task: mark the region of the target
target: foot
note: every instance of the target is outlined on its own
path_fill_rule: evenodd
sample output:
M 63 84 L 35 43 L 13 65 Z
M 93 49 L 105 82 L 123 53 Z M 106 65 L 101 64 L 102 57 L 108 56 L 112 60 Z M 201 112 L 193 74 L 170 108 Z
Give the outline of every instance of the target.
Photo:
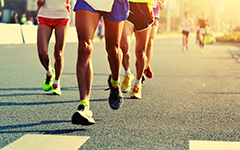
M 109 101 L 108 101 L 111 108 L 115 110 L 119 109 L 122 105 L 123 103 L 123 97 L 121 92 L 119 86 L 117 87 L 113 87 L 111 83 L 111 75 L 109 75 L 108 82 L 109 88 L 110 90 Z
M 184 51 L 188 50 L 186 48 L 186 46 L 183 46 L 182 50 Z
M 122 83 L 121 90 L 123 93 L 128 93 L 131 89 L 131 83 L 134 78 L 134 76 L 131 70 L 131 75 L 129 76 L 124 75 L 124 78 Z
M 204 49 L 201 45 L 199 49 L 202 53 L 204 53 Z
M 46 78 L 43 85 L 43 90 L 45 91 L 49 91 L 52 87 L 52 81 L 55 76 L 55 71 L 52 67 L 52 75 L 50 75 L 46 74 Z
M 145 68 L 144 74 L 149 78 L 152 78 L 153 76 L 153 72 L 150 67 L 149 65 L 146 70 Z
M 71 122 L 73 123 L 71 124 L 82 125 L 91 125 L 95 124 L 95 121 L 92 116 L 93 116 L 92 112 L 89 108 L 82 104 L 81 103 L 78 107 L 77 111 L 73 114 Z
M 62 94 L 60 85 L 58 84 L 53 84 L 52 87 L 52 92 L 50 92 L 54 95 L 61 95 Z
M 134 86 L 131 93 L 131 98 L 140 99 L 141 99 L 142 95 L 141 97 L 141 91 L 142 87 L 139 83 L 139 85 L 134 85 Z

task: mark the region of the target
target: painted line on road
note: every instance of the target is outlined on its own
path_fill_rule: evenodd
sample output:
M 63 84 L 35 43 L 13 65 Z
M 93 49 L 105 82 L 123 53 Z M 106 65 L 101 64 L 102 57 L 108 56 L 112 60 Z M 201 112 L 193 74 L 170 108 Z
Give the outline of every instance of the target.
M 240 148 L 240 142 L 235 142 L 219 141 L 200 141 L 190 140 L 189 145 L 189 150 L 239 150 Z
M 80 148 L 90 137 L 88 136 L 71 136 L 53 135 L 49 135 L 31 134 L 27 134 L 2 149 L 0 150 L 14 150 L 18 149 L 25 150 L 42 150 L 46 149 L 57 150 L 76 150 Z

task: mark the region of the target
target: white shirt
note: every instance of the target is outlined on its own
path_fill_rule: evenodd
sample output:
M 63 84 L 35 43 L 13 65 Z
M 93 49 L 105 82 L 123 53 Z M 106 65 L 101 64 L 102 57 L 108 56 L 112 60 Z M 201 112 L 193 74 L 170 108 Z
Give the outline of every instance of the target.
M 185 32 L 186 31 L 190 32 L 191 30 L 191 21 L 192 21 L 190 17 L 186 18 L 184 17 L 183 19 L 182 28 Z
M 45 0 L 45 4 L 39 8 L 38 13 L 38 17 L 53 18 L 70 18 L 70 9 L 69 0 Z

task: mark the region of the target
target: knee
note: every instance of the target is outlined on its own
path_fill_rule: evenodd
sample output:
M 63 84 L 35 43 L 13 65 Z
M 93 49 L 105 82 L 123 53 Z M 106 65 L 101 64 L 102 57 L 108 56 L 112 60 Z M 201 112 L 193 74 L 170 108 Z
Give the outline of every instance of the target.
M 118 44 L 106 44 L 106 48 L 107 52 L 110 57 L 113 56 L 111 57 L 116 57 L 122 54 L 120 47 L 120 45 Z
M 38 55 L 41 57 L 48 57 L 48 55 L 47 50 L 46 50 L 39 48 L 38 51 Z
M 63 56 L 63 50 L 58 50 L 60 51 L 56 51 L 54 52 L 54 56 L 56 60 L 57 61 L 58 61 L 62 60 Z
M 137 59 L 141 59 L 141 60 L 146 58 L 146 55 L 144 51 L 142 50 L 136 50 L 136 57 Z
M 90 41 L 80 41 L 78 47 L 78 58 L 81 59 L 85 60 L 86 59 L 90 58 L 92 54 L 93 49 L 92 42 Z

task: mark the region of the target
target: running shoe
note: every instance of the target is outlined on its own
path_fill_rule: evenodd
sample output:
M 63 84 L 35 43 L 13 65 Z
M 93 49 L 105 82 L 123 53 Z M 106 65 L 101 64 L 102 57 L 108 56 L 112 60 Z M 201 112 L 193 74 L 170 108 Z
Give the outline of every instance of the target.
M 89 108 L 82 104 L 81 103 L 78 107 L 77 111 L 74 113 L 71 120 L 72 124 L 81 125 L 91 125 L 95 124 L 95 121 L 92 116 L 93 116 L 93 114 L 91 110 Z
M 204 49 L 201 45 L 199 49 L 202 53 L 204 53 Z
M 182 50 L 185 51 L 187 50 L 186 46 L 183 46 Z
M 153 76 L 153 72 L 150 67 L 149 65 L 146 70 L 145 68 L 144 74 L 149 78 L 152 78 Z
M 121 90 L 123 93 L 126 93 L 130 91 L 131 89 L 131 83 L 134 78 L 134 76 L 131 70 L 131 75 L 129 76 L 124 75 L 124 78 L 122 83 Z
M 105 90 L 111 89 L 110 90 L 109 101 L 108 101 L 111 108 L 115 110 L 119 109 L 122 105 L 123 103 L 123 97 L 121 92 L 119 86 L 117 87 L 113 87 L 111 83 L 111 75 L 109 75 L 108 82 L 109 88 Z
M 61 95 L 62 94 L 60 85 L 58 84 L 53 84 L 52 87 L 52 92 L 50 92 L 54 95 Z
M 46 74 L 46 78 L 43 85 L 43 90 L 45 91 L 49 91 L 52 87 L 52 81 L 55 76 L 55 71 L 52 67 L 52 75 L 50 75 Z
M 141 99 L 141 91 L 142 87 L 139 83 L 138 85 L 134 85 L 134 86 L 131 93 L 131 98 L 137 99 Z

